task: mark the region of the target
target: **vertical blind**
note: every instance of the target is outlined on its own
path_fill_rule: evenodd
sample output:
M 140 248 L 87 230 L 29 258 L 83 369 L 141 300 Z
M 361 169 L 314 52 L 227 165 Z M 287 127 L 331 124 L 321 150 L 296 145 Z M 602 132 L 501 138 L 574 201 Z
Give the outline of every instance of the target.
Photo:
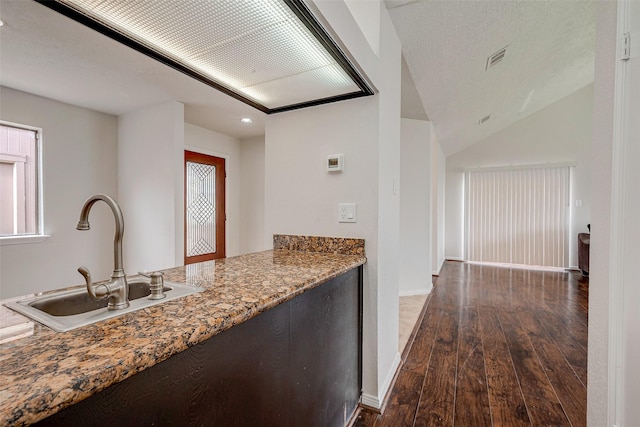
M 466 235 L 467 259 L 471 261 L 504 263 L 556 267 L 566 267 L 568 263 L 568 243 L 570 184 L 570 167 L 546 167 L 540 168 L 487 170 L 466 172 L 466 192 L 467 220 Z

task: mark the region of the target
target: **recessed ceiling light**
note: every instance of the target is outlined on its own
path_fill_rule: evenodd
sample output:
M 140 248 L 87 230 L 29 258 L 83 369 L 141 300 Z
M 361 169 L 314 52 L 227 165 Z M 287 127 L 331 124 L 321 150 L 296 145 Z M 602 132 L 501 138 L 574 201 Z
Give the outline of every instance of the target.
M 251 123 L 254 121 L 250 118 L 246 117 L 239 120 L 243 123 Z
M 4 26 L 4 23 L 1 19 L 0 22 L 0 27 Z
M 268 114 L 373 94 L 371 87 L 353 64 L 316 19 L 302 0 L 220 1 L 184 0 L 174 1 L 35 0 L 40 3 L 132 48 L 254 107 Z

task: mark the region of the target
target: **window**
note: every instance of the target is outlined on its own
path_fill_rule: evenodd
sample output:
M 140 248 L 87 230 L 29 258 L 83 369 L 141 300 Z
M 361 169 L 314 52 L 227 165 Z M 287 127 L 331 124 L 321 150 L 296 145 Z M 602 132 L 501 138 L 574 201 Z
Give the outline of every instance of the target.
M 33 127 L 0 121 L 0 243 L 20 243 L 29 241 L 29 237 L 42 237 L 41 156 L 40 138 L 41 130 Z

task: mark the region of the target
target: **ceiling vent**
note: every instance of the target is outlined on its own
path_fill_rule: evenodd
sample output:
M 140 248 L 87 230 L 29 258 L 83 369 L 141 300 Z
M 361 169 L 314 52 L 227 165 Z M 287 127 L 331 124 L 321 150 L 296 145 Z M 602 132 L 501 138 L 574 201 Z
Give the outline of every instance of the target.
M 491 115 L 488 115 L 479 120 L 478 124 L 480 125 L 486 122 L 490 119 Z
M 489 57 L 488 57 L 486 65 L 486 70 L 490 69 L 492 67 L 503 60 L 505 56 L 506 52 L 506 50 L 508 46 L 505 46 L 505 47 L 501 49 Z

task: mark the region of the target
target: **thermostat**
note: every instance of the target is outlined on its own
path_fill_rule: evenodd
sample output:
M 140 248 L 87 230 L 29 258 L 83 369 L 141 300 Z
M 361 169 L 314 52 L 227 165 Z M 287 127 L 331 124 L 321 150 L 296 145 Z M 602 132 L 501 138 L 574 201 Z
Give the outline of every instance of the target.
M 335 154 L 333 155 L 329 155 L 327 159 L 327 171 L 330 172 L 342 172 L 344 168 L 344 155 L 342 154 Z

